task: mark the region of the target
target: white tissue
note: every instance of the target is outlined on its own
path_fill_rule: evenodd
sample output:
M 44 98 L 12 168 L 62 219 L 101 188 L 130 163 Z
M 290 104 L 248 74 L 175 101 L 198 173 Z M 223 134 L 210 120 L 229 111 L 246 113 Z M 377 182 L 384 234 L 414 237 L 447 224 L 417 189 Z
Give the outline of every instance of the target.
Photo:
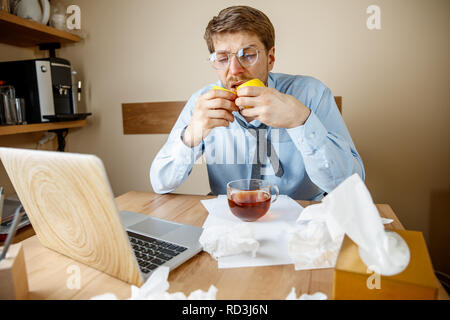
M 217 259 L 217 265 L 219 269 L 226 268 L 256 267 L 278 265 L 292 264 L 292 260 L 288 253 L 288 231 L 293 227 L 303 208 L 294 200 L 286 195 L 280 195 L 276 202 L 272 203 L 268 213 L 263 217 L 253 222 L 244 222 L 251 227 L 255 240 L 259 242 L 259 246 L 254 257 L 249 252 L 221 257 Z M 228 204 L 227 195 L 219 195 L 218 197 L 206 200 L 201 200 L 202 204 L 209 213 L 202 227 L 205 229 L 213 226 L 230 227 L 243 222 L 231 213 Z
M 368 190 L 359 175 L 355 174 L 347 179 L 334 190 L 328 196 L 323 199 L 323 203 L 332 211 L 332 220 L 358 245 L 361 258 L 368 267 L 376 267 L 380 270 L 380 274 L 389 276 L 397 274 L 403 271 L 409 263 L 410 256 L 409 249 L 406 243 L 398 234 L 391 232 L 386 232 L 382 223 L 381 218 Z
M 140 288 L 133 285 L 131 287 L 131 296 L 127 300 L 201 300 L 216 300 L 217 288 L 212 284 L 207 292 L 200 290 L 193 291 L 187 298 L 183 292 L 170 293 L 166 292 L 169 288 L 169 284 L 167 280 L 169 273 L 169 267 L 158 267 L 155 271 Z M 107 293 L 90 298 L 92 300 L 117 300 L 117 297 L 111 293 Z
M 327 226 L 329 214 L 324 209 L 323 204 L 315 204 L 305 208 L 300 216 L 296 221 L 296 225 L 290 233 L 288 244 L 288 252 L 295 266 L 295 270 L 304 270 L 322 268 L 334 268 L 339 251 L 344 235 L 343 231 L 337 231 L 331 235 Z
M 254 258 L 259 247 L 259 242 L 254 237 L 253 231 L 247 223 L 241 223 L 231 226 L 219 226 L 217 225 L 204 228 L 204 229 L 199 239 L 200 244 L 203 246 L 203 250 L 207 252 L 216 259 L 221 257 L 239 254 L 243 252 L 251 252 L 252 257 Z
M 303 270 L 321 268 L 333 268 L 336 262 L 339 250 L 343 237 L 341 237 L 335 240 L 331 239 L 325 223 L 318 221 L 311 221 L 308 223 L 299 224 L 295 230 L 291 233 L 291 237 L 288 243 L 288 250 L 295 266 L 295 270 Z
M 409 249 L 406 243 L 398 234 L 384 231 L 382 220 L 364 183 L 358 175 L 354 174 L 342 183 L 325 197 L 320 204 L 307 207 L 297 221 L 297 225 L 292 235 L 289 243 L 290 253 L 297 269 L 305 266 L 324 267 L 329 265 L 334 266 L 338 251 L 344 235 L 345 233 L 358 245 L 361 258 L 368 267 L 375 267 L 383 275 L 393 275 L 399 273 L 405 269 L 409 263 Z
M 389 224 L 393 222 L 394 221 L 393 219 L 381 218 L 382 223 L 385 224 Z
M 326 300 L 328 299 L 327 295 L 321 292 L 317 292 L 311 295 L 307 294 L 303 294 L 299 297 L 297 298 L 295 291 L 295 287 L 293 287 L 291 291 L 288 295 L 285 300 Z
M 117 296 L 115 294 L 111 293 L 106 293 L 96 296 L 93 297 L 89 300 L 118 300 Z

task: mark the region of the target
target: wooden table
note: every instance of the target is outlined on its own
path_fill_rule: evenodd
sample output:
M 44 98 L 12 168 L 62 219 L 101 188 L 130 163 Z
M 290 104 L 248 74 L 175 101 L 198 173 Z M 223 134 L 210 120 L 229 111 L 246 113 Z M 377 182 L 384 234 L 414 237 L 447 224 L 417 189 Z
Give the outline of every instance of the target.
M 297 294 L 321 292 L 332 298 L 332 287 L 333 269 L 325 269 L 309 271 L 295 271 L 293 264 L 278 266 L 218 269 L 217 261 L 204 251 L 197 255 L 170 273 L 169 277 L 170 293 L 181 291 L 187 295 L 193 291 L 199 289 L 207 291 L 212 284 L 218 288 L 217 299 L 285 299 L 294 286 Z M 96 295 L 111 292 L 121 299 L 127 299 L 131 294 L 130 285 L 46 248 L 41 245 L 36 236 L 23 241 L 30 293 L 29 299 L 88 299 Z M 153 193 L 132 191 L 115 198 L 119 209 L 137 212 L 169 220 L 201 227 L 206 218 L 208 213 L 199 200 L 213 197 L 188 195 L 161 195 Z M 382 217 L 393 219 L 394 223 L 387 225 L 387 229 L 404 229 L 389 205 L 378 203 L 377 207 Z M 73 278 L 78 270 L 81 277 L 80 289 L 73 289 Z M 440 298 L 449 299 L 444 290 L 441 286 L 440 293 Z M 298 201 L 304 207 L 311 205 L 311 201 Z

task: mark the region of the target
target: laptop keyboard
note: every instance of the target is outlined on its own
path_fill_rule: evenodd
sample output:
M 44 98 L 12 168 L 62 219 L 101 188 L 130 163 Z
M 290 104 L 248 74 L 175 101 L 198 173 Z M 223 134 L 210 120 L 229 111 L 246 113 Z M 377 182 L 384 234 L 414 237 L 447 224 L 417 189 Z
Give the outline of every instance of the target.
M 145 274 L 149 274 L 159 266 L 163 264 L 184 251 L 188 249 L 187 248 L 171 243 L 127 231 L 129 238 L 141 271 Z

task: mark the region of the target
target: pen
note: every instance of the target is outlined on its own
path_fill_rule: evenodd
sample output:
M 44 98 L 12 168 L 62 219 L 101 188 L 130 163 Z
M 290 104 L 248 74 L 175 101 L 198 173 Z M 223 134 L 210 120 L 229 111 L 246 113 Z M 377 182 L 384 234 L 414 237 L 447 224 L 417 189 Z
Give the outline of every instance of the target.
M 6 240 L 4 246 L 3 250 L 0 257 L 0 261 L 2 261 L 5 257 L 8 250 L 11 242 L 16 232 L 17 227 L 21 219 L 24 212 L 23 210 L 22 212 L 22 204 L 20 204 L 16 210 L 15 213 L 14 219 L 9 232 Z

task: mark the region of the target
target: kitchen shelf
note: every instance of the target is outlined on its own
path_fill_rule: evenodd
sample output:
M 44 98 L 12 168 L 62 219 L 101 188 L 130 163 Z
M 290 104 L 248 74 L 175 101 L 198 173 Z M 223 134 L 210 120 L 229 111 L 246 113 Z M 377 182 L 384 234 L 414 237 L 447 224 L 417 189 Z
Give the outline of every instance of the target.
M 87 120 L 81 120 L 58 122 L 53 122 L 41 123 L 22 125 L 6 125 L 0 126 L 0 136 L 27 133 L 44 131 L 64 129 L 83 127 L 87 125 Z
M 79 36 L 51 27 L 38 23 L 34 21 L 22 18 L 4 11 L 0 10 L 0 42 L 21 47 L 32 47 L 40 44 L 57 43 L 75 43 L 82 40 Z
M 20 47 L 33 47 L 38 45 L 53 44 L 66 44 L 79 42 L 83 39 L 74 34 L 41 24 L 31 20 L 22 18 L 2 10 L 0 10 L 0 43 L 3 43 Z M 8 125 L 0 126 L 0 136 L 47 131 L 55 131 L 58 138 L 58 151 L 64 151 L 65 143 L 65 137 L 64 133 L 70 128 L 76 128 L 86 126 L 88 120 L 83 120 L 58 122 L 48 122 L 24 125 Z M 46 49 L 52 50 L 50 45 Z M 54 46 L 55 49 L 60 46 Z

